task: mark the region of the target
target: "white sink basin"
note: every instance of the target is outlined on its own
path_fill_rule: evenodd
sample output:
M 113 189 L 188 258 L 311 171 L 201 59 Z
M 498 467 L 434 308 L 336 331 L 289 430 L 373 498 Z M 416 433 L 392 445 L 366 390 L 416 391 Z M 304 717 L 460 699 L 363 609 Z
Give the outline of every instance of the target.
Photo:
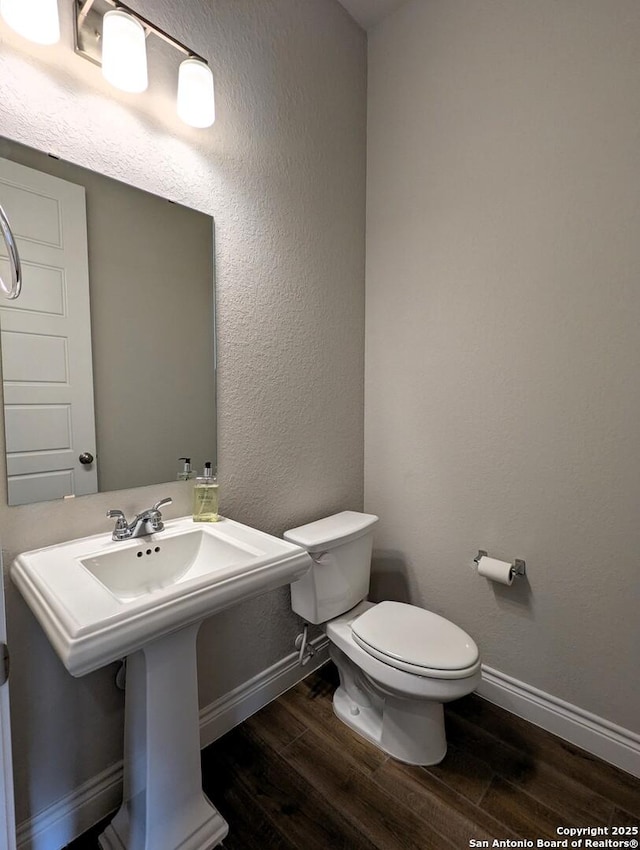
M 311 562 L 304 549 L 226 518 L 211 524 L 194 524 L 190 517 L 167 522 L 162 532 L 128 541 L 112 542 L 110 534 L 97 535 L 21 554 L 12 565 L 11 575 L 70 673 L 78 677 L 134 652 L 155 639 L 241 601 L 293 581 L 305 573 Z
M 158 534 L 143 538 L 80 558 L 81 565 L 93 575 L 112 593 L 122 601 L 126 602 L 176 584 L 183 583 L 206 576 L 208 581 L 227 577 L 238 569 L 250 568 L 263 553 L 258 549 L 213 533 L 209 533 L 204 527 L 193 527 L 178 534 Z

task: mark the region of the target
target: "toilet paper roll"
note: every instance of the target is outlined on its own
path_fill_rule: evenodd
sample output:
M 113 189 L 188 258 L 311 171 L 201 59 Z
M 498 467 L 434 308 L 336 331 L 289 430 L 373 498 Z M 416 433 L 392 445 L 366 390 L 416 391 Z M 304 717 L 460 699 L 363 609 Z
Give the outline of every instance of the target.
M 514 577 L 513 571 L 511 563 L 506 562 L 486 556 L 482 556 L 478 563 L 478 573 L 490 580 L 506 585 L 511 585 Z

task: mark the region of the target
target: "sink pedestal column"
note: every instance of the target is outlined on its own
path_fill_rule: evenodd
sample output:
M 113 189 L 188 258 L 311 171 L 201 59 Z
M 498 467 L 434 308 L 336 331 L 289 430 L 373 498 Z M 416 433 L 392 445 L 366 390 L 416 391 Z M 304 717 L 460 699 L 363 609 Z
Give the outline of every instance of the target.
M 127 658 L 125 717 L 124 794 L 122 807 L 99 839 L 101 850 L 210 850 L 223 840 L 228 831 L 228 824 L 203 794 L 201 779 L 199 717 L 197 689 L 196 641 L 199 623 L 152 642 Z

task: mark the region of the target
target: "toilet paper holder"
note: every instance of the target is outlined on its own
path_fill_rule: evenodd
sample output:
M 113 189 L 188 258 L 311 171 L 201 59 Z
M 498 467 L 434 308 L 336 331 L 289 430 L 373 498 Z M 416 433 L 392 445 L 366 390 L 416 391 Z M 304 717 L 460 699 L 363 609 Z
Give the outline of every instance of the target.
M 522 577 L 526 576 L 526 562 L 521 559 L 515 559 L 511 567 L 511 575 L 514 577 Z M 482 557 L 488 557 L 488 552 L 484 550 L 478 550 L 477 556 L 473 559 L 477 567 Z

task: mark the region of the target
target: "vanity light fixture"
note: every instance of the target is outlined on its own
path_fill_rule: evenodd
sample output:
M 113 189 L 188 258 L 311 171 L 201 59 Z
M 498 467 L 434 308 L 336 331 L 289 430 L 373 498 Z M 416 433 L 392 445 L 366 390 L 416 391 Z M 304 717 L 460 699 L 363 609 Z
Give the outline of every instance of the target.
M 33 42 L 44 45 L 54 44 L 60 40 L 60 31 L 57 0 L 5 0 L 0 0 L 0 13 L 7 24 L 16 32 L 25 38 Z
M 184 122 L 196 128 L 205 128 L 211 126 L 215 119 L 215 108 L 213 76 L 211 70 L 206 63 L 194 56 L 183 61 L 179 68 L 177 107 L 177 113 Z
M 128 93 L 141 93 L 147 89 L 148 83 L 146 40 L 151 33 L 185 56 L 179 68 L 177 92 L 177 113 L 184 122 L 196 128 L 207 128 L 215 122 L 214 84 L 212 72 L 205 60 L 180 42 L 118 0 L 73 0 L 75 29 L 75 50 L 77 54 L 102 67 L 103 76 L 115 87 Z M 0 0 L 0 13 L 7 24 L 22 36 L 38 44 L 53 44 L 60 39 L 58 0 Z
M 104 14 L 102 36 L 102 72 L 105 79 L 118 89 L 131 93 L 140 93 L 148 88 L 148 80 L 145 30 L 141 23 L 132 15 L 120 9 L 112 9 Z
M 206 61 L 180 42 L 118 0 L 74 0 L 75 50 L 77 54 L 102 67 L 103 76 L 115 87 L 128 93 L 142 93 L 148 86 L 146 39 L 151 33 L 186 56 L 179 68 L 177 94 L 177 113 L 184 122 L 196 128 L 207 128 L 215 122 L 214 84 L 212 72 Z M 44 45 L 54 44 L 60 40 L 58 0 L 0 0 L 0 15 L 12 29 L 30 41 Z
M 215 122 L 214 82 L 212 73 L 206 61 L 180 42 L 118 0 L 74 0 L 75 48 L 76 53 L 102 67 L 103 77 L 115 87 L 128 93 L 142 93 L 148 86 L 146 39 L 151 33 L 186 56 L 179 67 L 177 93 L 177 113 L 184 122 L 196 128 L 207 128 Z M 0 0 L 0 15 L 11 28 L 30 41 L 44 45 L 55 44 L 60 38 L 58 0 Z
M 213 124 L 215 116 L 213 75 L 206 61 L 180 42 L 118 0 L 73 0 L 75 15 L 75 49 L 78 54 L 102 67 L 103 75 L 111 84 L 124 91 L 137 93 L 146 90 L 148 82 L 146 54 L 146 39 L 152 34 L 186 56 L 179 67 L 177 95 L 177 111 L 180 118 L 192 127 L 205 128 Z

